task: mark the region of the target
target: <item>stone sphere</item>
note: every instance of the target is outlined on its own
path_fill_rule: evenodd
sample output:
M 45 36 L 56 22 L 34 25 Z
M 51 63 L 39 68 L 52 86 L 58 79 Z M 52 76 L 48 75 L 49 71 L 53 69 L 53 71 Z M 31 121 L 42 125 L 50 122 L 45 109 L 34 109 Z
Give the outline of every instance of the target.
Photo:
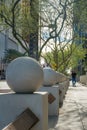
M 55 72 L 52 68 L 48 67 L 44 67 L 46 68 L 43 68 L 44 75 L 44 79 L 43 84 L 45 86 L 51 86 L 55 84 L 56 84 L 56 70 Z
M 7 68 L 6 73 L 6 80 L 10 88 L 14 91 L 18 93 L 33 93 L 35 91 L 42 85 L 43 81 L 43 69 L 40 65 L 35 59 L 27 57 L 20 57 L 18 58 L 17 58 L 10 63 Z
M 67 77 L 63 74 L 59 72 L 55 72 L 57 73 L 57 83 L 60 83 L 66 81 Z

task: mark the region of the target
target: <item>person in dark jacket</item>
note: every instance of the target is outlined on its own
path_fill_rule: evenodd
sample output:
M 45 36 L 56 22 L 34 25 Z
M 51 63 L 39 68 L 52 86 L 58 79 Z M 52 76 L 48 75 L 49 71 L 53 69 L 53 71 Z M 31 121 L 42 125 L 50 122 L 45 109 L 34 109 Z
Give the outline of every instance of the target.
M 76 77 L 77 73 L 74 71 L 73 70 L 71 74 L 72 80 L 72 85 L 75 86 L 76 86 Z

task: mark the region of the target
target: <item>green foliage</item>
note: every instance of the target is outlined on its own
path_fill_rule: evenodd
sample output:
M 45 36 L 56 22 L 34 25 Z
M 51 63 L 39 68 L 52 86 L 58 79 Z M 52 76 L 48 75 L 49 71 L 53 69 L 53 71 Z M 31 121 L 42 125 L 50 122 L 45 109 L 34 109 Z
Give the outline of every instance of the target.
M 7 63 L 11 62 L 13 60 L 18 57 L 24 56 L 26 54 L 23 54 L 13 49 L 8 49 L 10 50 L 7 50 L 4 58 L 3 59 L 4 62 Z
M 40 33 L 41 33 L 40 40 L 42 37 L 43 43 L 43 44 L 39 50 L 39 56 L 40 58 L 43 49 L 47 44 L 49 42 L 52 40 L 54 43 L 55 39 L 59 40 L 59 44 L 61 42 L 60 40 L 63 34 L 64 38 L 63 37 L 64 41 L 63 42 L 67 41 L 69 36 L 68 35 L 71 31 L 70 32 L 72 25 L 72 18 L 73 16 L 72 11 L 75 15 L 74 16 L 74 20 L 76 20 L 82 23 L 83 22 L 86 23 L 86 18 L 87 13 L 86 8 L 82 8 L 84 7 L 84 4 L 83 3 L 87 4 L 87 2 L 84 1 L 86 0 L 78 0 L 77 4 L 74 5 L 75 12 L 72 8 L 73 2 L 75 0 L 61 0 L 57 1 L 53 0 L 54 1 L 46 0 L 40 0 L 40 8 L 38 5 L 38 0 L 31 0 L 31 6 L 28 6 L 30 0 L 24 0 L 25 2 L 21 6 L 21 0 L 7 0 L 3 2 L 0 0 L 1 4 L 0 5 L 0 24 L 4 26 L 3 27 L 4 29 L 9 28 L 7 29 L 11 28 L 12 32 L 13 35 L 20 45 L 29 53 L 29 44 L 27 44 L 26 41 L 29 43 L 29 34 L 34 33 L 37 31 L 38 27 L 38 17 L 39 15 L 41 24 L 40 22 L 41 29 L 42 29 Z M 51 64 L 54 66 L 55 70 L 59 70 L 60 69 L 62 71 L 66 68 L 68 63 L 70 59 L 71 53 L 71 46 L 67 46 L 67 49 L 64 49 L 58 50 L 58 48 L 53 49 L 52 54 L 47 54 L 46 58 L 49 59 L 48 62 L 52 62 Z M 47 38 L 43 39 L 44 31 L 47 32 L 48 33 Z M 44 28 L 48 30 L 46 31 L 44 29 Z M 27 2 L 28 4 L 25 4 Z M 16 3 L 17 1 L 17 5 Z M 85 18 L 85 22 L 84 21 Z
M 76 46 L 74 51 L 71 57 L 71 59 L 69 65 L 72 69 L 73 68 L 77 66 L 78 66 L 78 62 L 83 59 L 86 53 L 86 52 L 82 46 L 83 45 L 73 45 Z
M 76 67 L 78 65 L 78 61 L 82 59 L 84 58 L 82 57 L 84 57 L 86 52 L 85 51 L 82 46 L 83 45 L 77 45 L 73 43 L 74 44 L 68 45 L 69 46 L 65 48 L 65 49 L 61 51 L 62 50 L 59 50 L 55 53 L 54 54 L 55 50 L 54 50 L 50 52 L 46 52 L 48 53 L 44 54 L 44 58 L 46 59 L 46 62 L 50 64 L 52 68 L 58 71 L 65 73 L 66 69 Z M 56 54 L 58 55 L 53 55 Z
M 0 25 L 3 29 L 4 30 L 8 29 L 9 30 L 10 28 L 10 34 L 11 32 L 14 38 L 15 38 L 18 43 L 19 44 L 21 45 L 23 49 L 29 53 L 29 36 L 31 33 L 35 33 L 36 32 L 38 27 L 38 23 L 37 18 L 38 20 L 37 13 L 37 5 L 34 3 L 37 3 L 33 0 L 32 6 L 30 6 L 30 2 L 27 0 L 8 0 L 4 1 L 0 0 Z M 2 30 L 1 27 L 0 29 Z M 33 11 L 32 9 L 33 7 Z

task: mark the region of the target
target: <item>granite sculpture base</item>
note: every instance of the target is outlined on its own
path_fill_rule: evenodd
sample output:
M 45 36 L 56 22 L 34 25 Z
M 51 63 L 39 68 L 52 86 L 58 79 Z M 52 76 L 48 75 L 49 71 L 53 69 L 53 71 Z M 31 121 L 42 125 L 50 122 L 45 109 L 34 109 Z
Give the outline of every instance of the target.
M 50 116 L 54 116 L 54 115 L 58 116 L 59 112 L 59 87 L 55 85 L 51 86 L 52 87 L 48 86 L 43 86 L 38 89 L 38 91 L 44 91 L 48 92 L 48 115 Z
M 0 108 L 0 130 L 4 129 L 8 124 L 14 122 L 14 121 L 25 109 L 29 108 L 36 116 L 39 120 L 31 129 L 32 130 L 48 130 L 48 93 L 46 92 L 36 92 L 32 94 L 19 94 L 11 93 L 5 94 L 7 93 L 1 93 L 0 96 L 0 105 L 1 103 Z

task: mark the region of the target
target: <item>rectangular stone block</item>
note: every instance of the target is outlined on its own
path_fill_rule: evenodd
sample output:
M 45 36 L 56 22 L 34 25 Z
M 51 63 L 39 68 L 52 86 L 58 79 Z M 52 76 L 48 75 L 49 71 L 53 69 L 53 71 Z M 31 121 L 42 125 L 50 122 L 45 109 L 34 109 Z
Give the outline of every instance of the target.
M 65 95 L 64 92 L 65 94 L 64 88 L 64 84 L 60 83 L 58 84 L 59 88 L 59 106 L 61 107 L 63 104 L 63 100 Z
M 46 92 L 36 92 L 32 94 L 16 94 L 14 93 L 10 94 L 12 93 L 6 94 L 0 94 L 0 105 L 1 103 L 0 108 L 0 130 L 4 129 L 7 125 L 15 121 L 20 114 L 27 108 L 29 108 L 36 116 L 39 120 L 31 129 L 32 130 L 48 130 L 48 93 Z M 19 130 L 21 130 L 20 128 Z
M 63 98 L 65 98 L 66 90 L 66 81 L 59 83 L 59 87 L 61 87 L 60 90 L 62 87 Z
M 52 94 L 55 99 L 52 103 L 50 100 L 51 103 L 48 103 L 48 114 L 49 116 L 58 115 L 59 111 L 59 89 L 58 85 L 54 85 L 50 87 L 48 86 L 49 87 L 45 86 L 47 87 L 42 86 L 41 89 L 40 87 L 38 91 L 43 91 L 48 92 L 48 98 L 50 93 L 51 95 L 51 100 L 54 100 L 52 98 Z M 49 98 L 48 101 L 49 102 Z

